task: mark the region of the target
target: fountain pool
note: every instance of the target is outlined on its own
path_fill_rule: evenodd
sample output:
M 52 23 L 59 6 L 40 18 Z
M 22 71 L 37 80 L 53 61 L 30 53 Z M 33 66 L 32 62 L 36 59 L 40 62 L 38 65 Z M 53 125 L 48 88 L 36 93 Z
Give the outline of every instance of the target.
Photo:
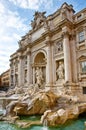
M 5 122 L 0 122 L 0 130 L 85 130 L 84 121 L 85 123 L 86 119 L 85 117 L 79 117 L 81 118 L 71 121 L 67 122 L 66 124 L 59 127 L 52 127 L 42 126 L 38 126 L 38 125 L 27 128 L 20 128 L 15 125 L 10 124 Z M 24 118 L 26 117 L 22 117 L 23 120 L 26 120 L 24 119 L 29 120 L 27 119 L 31 120 L 29 119 L 34 120 L 38 119 L 37 120 L 40 118 L 39 117 L 31 116 L 32 117 L 27 118 L 29 117 Z

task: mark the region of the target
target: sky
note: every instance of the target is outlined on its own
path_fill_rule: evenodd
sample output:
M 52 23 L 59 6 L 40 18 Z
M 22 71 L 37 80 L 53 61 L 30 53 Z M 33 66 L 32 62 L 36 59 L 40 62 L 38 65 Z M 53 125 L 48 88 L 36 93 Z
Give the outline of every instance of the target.
M 67 4 L 72 4 L 74 9 L 76 12 L 76 13 L 84 8 L 86 8 L 86 0 L 0 0 L 0 74 L 4 72 L 8 69 L 10 68 L 10 55 L 11 55 L 17 50 L 19 46 L 18 47 L 18 42 L 21 38 L 23 36 L 31 29 L 31 20 L 33 20 L 33 16 L 35 11 L 41 11 L 39 12 L 46 11 L 46 16 L 47 16 L 53 13 L 65 2 L 69 3 Z

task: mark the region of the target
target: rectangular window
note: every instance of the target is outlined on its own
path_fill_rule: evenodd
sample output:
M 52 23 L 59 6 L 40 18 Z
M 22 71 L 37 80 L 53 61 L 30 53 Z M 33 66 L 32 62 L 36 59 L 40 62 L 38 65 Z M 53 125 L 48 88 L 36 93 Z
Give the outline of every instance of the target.
M 82 73 L 86 73 L 86 61 L 83 61 L 82 63 L 81 61 Z
M 25 56 L 25 65 L 27 65 L 27 56 Z
M 86 94 L 86 87 L 83 87 L 83 94 Z
M 15 82 L 17 85 L 18 81 L 18 76 L 19 75 L 15 74 Z
M 26 84 L 27 81 L 27 70 L 25 70 L 25 75 L 24 80 Z
M 79 42 L 81 42 L 85 40 L 84 33 L 84 31 L 80 31 L 82 32 L 79 32 L 78 37 L 79 35 Z

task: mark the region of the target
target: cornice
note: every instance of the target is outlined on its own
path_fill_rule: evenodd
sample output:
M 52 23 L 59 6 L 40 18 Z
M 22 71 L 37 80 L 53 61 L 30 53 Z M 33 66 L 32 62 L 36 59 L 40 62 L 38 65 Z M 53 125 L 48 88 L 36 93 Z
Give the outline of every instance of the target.
M 58 32 L 62 31 L 62 28 L 66 26 L 71 29 L 73 29 L 74 26 L 72 22 L 67 19 L 65 19 L 61 21 L 51 32 L 52 35 L 54 35 Z
M 68 28 L 72 29 L 74 25 L 73 22 L 72 22 L 68 19 L 66 18 L 60 22 L 59 26 L 62 28 L 65 26 L 70 27 Z
M 50 30 L 47 30 L 47 31 L 43 33 L 41 37 L 31 43 L 31 47 L 32 47 L 46 40 L 46 37 L 52 37 L 52 34 Z
M 30 30 L 28 34 L 31 35 L 38 30 L 44 26 L 44 23 L 43 25 L 39 25 L 35 30 Z
M 57 9 L 59 10 L 55 10 L 57 11 L 47 17 L 47 20 L 52 20 L 59 15 L 60 15 L 60 13 L 61 9 Z
M 74 28 L 77 28 L 78 25 L 79 27 L 81 23 L 81 25 L 86 23 L 86 16 L 84 17 L 80 20 L 78 20 L 75 22 L 74 23 Z
M 11 61 L 18 58 L 18 55 L 15 56 L 11 55 L 10 60 Z M 17 54 L 17 53 L 16 52 L 16 54 Z
M 42 35 L 41 37 L 31 43 L 31 48 L 36 45 L 44 41 L 45 39 L 44 35 L 43 37 Z
M 86 8 L 83 9 L 75 14 L 74 17 L 75 17 L 80 14 L 86 11 Z
M 73 23 L 68 20 L 69 19 L 65 19 L 63 20 L 52 30 L 49 29 L 44 32 L 41 36 L 42 37 L 40 37 L 36 40 L 21 48 L 19 48 L 17 52 L 20 52 L 23 51 L 21 52 L 25 51 L 29 46 L 31 48 L 36 45 L 44 41 L 45 41 L 46 37 L 50 37 L 50 38 L 58 32 L 62 31 L 62 28 L 65 26 L 69 26 L 67 27 L 73 28 Z

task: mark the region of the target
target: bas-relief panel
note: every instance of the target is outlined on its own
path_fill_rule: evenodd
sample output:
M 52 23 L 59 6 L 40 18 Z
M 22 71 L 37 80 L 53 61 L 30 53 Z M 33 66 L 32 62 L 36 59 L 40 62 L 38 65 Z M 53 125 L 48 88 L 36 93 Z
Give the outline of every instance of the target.
M 54 57 L 59 57 L 57 58 L 63 57 L 63 43 L 60 39 L 60 41 L 56 41 L 54 44 L 54 50 L 53 48 L 54 52 Z
M 62 41 L 58 41 L 54 43 L 54 55 L 59 54 L 57 53 L 63 52 L 63 45 Z

